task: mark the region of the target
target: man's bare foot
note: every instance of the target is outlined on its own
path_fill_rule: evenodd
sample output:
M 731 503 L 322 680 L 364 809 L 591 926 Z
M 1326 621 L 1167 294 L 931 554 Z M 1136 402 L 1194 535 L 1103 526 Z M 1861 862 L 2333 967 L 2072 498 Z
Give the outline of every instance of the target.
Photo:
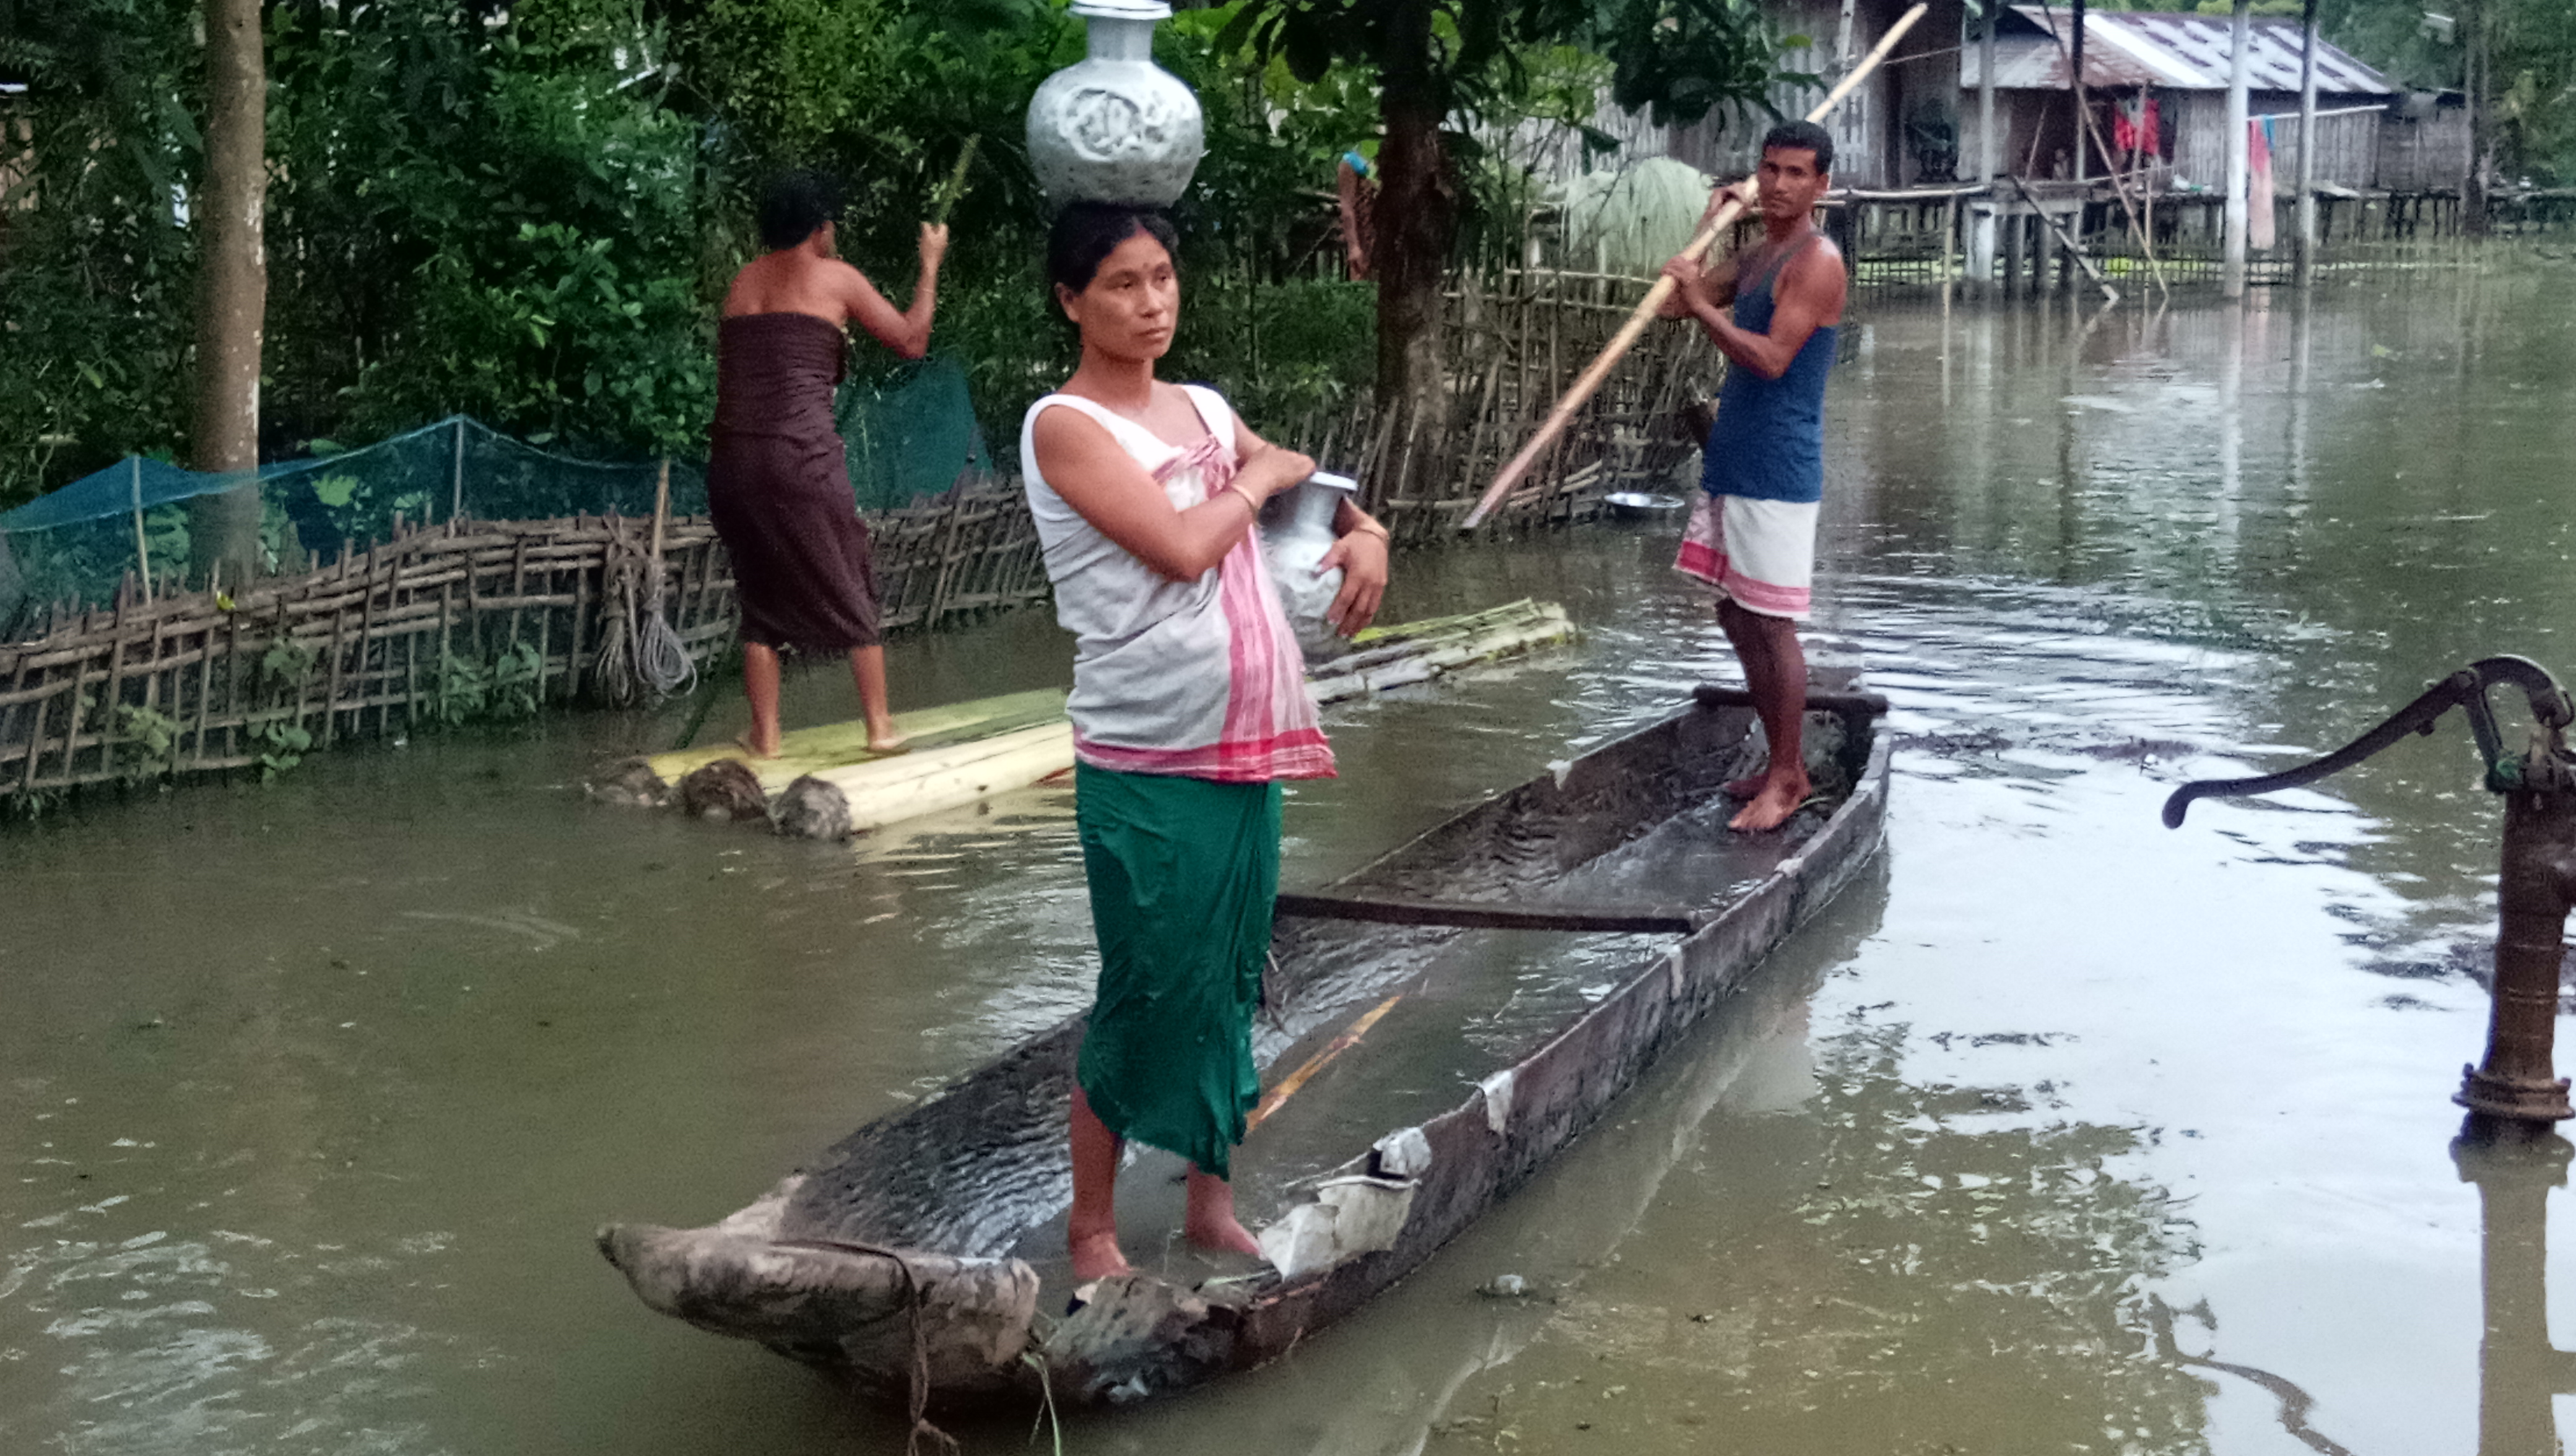
M 1766 779 L 1758 793 L 1730 822 L 1730 829 L 1747 832 L 1760 832 L 1776 829 L 1788 820 L 1812 792 L 1807 776 L 1801 773 L 1795 776 Z
M 735 736 L 733 743 L 751 758 L 759 760 L 775 759 L 780 756 L 782 744 L 774 740 L 764 749 L 750 732 Z
M 1193 1246 L 1206 1251 L 1239 1253 L 1259 1257 L 1262 1250 L 1253 1235 L 1229 1212 L 1220 1216 L 1201 1217 L 1195 1216 L 1185 1219 L 1184 1234 Z
M 1759 792 L 1766 781 L 1767 774 L 1758 773 L 1726 782 L 1723 786 L 1723 791 L 1727 796 L 1740 801 L 1752 800 Z
M 1069 1251 L 1073 1273 L 1077 1282 L 1088 1282 L 1095 1279 L 1131 1273 L 1133 1269 L 1124 1258 L 1114 1230 L 1069 1238 Z

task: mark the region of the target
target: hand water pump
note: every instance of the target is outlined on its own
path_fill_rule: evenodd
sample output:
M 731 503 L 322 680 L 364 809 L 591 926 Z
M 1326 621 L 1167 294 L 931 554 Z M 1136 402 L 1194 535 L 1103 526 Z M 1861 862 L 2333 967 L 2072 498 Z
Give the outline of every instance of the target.
M 2495 958 L 2489 1040 L 2483 1063 L 2465 1068 L 2463 1086 L 2453 1099 L 2477 1116 L 2541 1128 L 2572 1117 L 2569 1080 L 2554 1074 L 2553 1050 L 2566 919 L 2576 904 L 2576 765 L 2564 738 L 2576 706 L 2547 670 L 2520 656 L 2492 656 L 2436 682 L 2413 702 L 2353 743 L 2306 766 L 2264 777 L 2188 782 L 2169 798 L 2162 814 L 2167 827 L 2179 827 L 2195 798 L 2253 796 L 2309 784 L 2369 758 L 2412 732 L 2429 734 L 2439 718 L 2453 706 L 2464 708 L 2486 768 L 2486 788 L 2505 797 L 2500 893 L 2500 923 Z M 2521 754 L 2508 755 L 2486 692 L 2497 683 L 2521 688 L 2536 720 L 2529 745 Z

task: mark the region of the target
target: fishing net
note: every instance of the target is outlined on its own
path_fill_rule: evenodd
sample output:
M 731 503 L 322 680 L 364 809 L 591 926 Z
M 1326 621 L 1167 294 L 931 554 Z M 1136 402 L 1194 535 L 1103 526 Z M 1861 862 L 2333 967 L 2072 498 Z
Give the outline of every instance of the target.
M 270 572 L 289 574 L 392 535 L 396 521 L 432 525 L 458 516 L 488 520 L 537 520 L 613 513 L 642 518 L 654 512 L 659 460 L 587 461 L 539 448 L 461 415 L 356 449 L 264 465 L 253 475 L 198 472 L 133 456 L 0 515 L 0 641 L 14 634 L 42 603 L 110 601 L 126 574 L 147 560 L 152 578 L 164 581 L 190 559 L 188 501 L 257 482 L 262 494 L 262 552 Z M 952 488 L 962 473 L 989 471 L 990 460 L 969 404 L 964 373 L 953 361 L 929 360 L 902 367 L 882 382 L 845 386 L 836 405 L 856 507 L 873 514 Z M 707 504 L 703 463 L 672 460 L 670 510 L 676 515 L 702 514 Z

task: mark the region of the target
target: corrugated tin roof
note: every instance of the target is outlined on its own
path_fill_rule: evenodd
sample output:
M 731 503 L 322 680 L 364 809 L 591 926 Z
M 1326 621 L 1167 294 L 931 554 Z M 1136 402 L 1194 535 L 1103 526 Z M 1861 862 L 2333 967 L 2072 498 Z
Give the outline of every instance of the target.
M 2091 36 L 2085 57 L 2086 80 L 2091 86 L 2133 88 L 2141 85 L 2197 89 L 2197 74 L 2152 57 L 2142 57 L 2129 48 L 2104 45 L 2101 31 L 2088 26 Z M 1997 36 L 1997 85 L 2004 89 L 2066 90 L 2070 82 L 2067 52 L 2057 40 L 2043 36 Z M 1963 51 L 1961 86 L 1972 90 L 1982 84 L 1982 49 L 1973 43 Z
M 2096 86 L 2148 85 L 2185 90 L 2225 90 L 2229 82 L 2232 18 L 2188 13 L 2087 11 L 2085 80 Z M 2301 27 L 2294 18 L 2254 16 L 2249 23 L 2248 78 L 2253 90 L 2296 91 L 2300 85 Z M 2056 38 L 1998 36 L 1998 87 L 2064 90 L 2069 80 L 2066 59 Z M 2321 38 L 2316 52 L 2319 91 L 2340 95 L 2395 95 L 2398 89 L 2382 75 Z M 2071 14 L 2066 8 L 2015 5 L 2012 12 L 2047 37 L 2071 36 Z M 1962 52 L 1962 86 L 1981 85 L 1980 47 L 1972 42 Z

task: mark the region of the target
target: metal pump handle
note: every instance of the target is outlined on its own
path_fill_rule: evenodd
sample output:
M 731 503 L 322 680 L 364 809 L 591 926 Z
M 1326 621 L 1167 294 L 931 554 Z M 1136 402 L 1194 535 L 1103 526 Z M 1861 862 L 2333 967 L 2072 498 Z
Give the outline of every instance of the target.
M 2190 803 L 2199 798 L 2252 796 L 2305 785 L 2362 762 L 2412 733 L 2430 734 L 2440 716 L 2454 706 L 2464 707 L 2487 770 L 2487 787 L 2501 793 L 2521 786 L 2520 762 L 2504 758 L 2502 737 L 2486 695 L 2489 685 L 2501 683 L 2522 688 L 2540 725 L 2554 734 L 2576 720 L 2576 705 L 2547 670 L 2528 659 L 2510 654 L 2485 658 L 2431 685 L 2426 692 L 2354 742 L 2309 764 L 2277 774 L 2248 778 L 2192 781 L 2179 788 L 2168 798 L 2161 815 L 2167 828 L 2180 828 Z

